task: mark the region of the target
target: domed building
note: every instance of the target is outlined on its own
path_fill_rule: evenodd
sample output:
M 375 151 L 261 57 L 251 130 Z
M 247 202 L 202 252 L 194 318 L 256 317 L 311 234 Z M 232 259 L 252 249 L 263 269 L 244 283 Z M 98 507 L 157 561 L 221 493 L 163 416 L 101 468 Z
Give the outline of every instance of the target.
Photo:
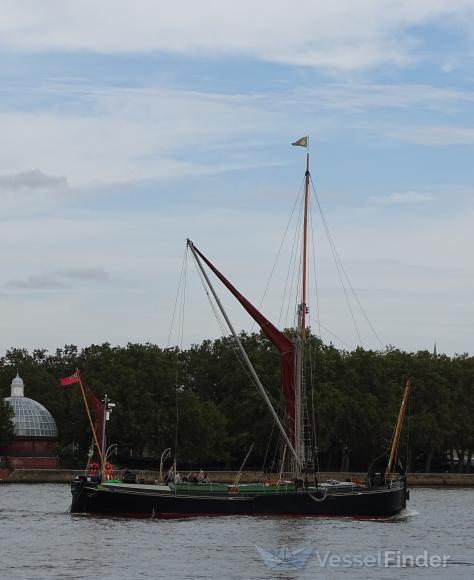
M 13 441 L 1 449 L 0 454 L 6 457 L 6 461 L 10 469 L 56 469 L 59 464 L 55 451 L 57 446 L 57 426 L 52 416 L 46 408 L 38 402 L 24 396 L 24 381 L 17 375 L 11 383 L 11 396 L 4 399 L 9 403 L 13 410 L 14 433 L 15 437 Z

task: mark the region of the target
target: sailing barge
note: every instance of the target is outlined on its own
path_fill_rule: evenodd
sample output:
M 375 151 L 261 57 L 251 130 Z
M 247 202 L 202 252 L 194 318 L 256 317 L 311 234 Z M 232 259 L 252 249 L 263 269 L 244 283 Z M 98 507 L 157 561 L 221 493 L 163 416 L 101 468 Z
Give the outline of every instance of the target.
M 237 480 L 228 484 L 199 484 L 183 483 L 163 485 L 150 485 L 114 480 L 106 455 L 104 426 L 101 442 L 95 437 L 99 461 L 94 473 L 87 473 L 76 478 L 71 486 L 72 498 L 71 513 L 89 513 L 112 514 L 147 517 L 163 517 L 242 515 L 336 516 L 363 517 L 388 517 L 398 514 L 405 508 L 408 494 L 405 474 L 394 471 L 399 440 L 409 393 L 410 381 L 406 382 L 401 407 L 391 443 L 388 463 L 384 473 L 368 473 L 366 482 L 319 482 L 307 468 L 307 457 L 311 453 L 304 441 L 304 355 L 306 334 L 307 298 L 307 275 L 308 203 L 310 176 L 309 167 L 309 152 L 306 159 L 303 226 L 301 300 L 297 310 L 298 320 L 296 338 L 293 342 L 280 331 L 251 304 L 189 239 L 187 244 L 208 287 L 234 338 L 244 362 L 275 422 L 290 458 L 293 480 L 269 483 L 239 484 Z M 208 276 L 209 269 L 233 295 L 256 322 L 280 353 L 282 389 L 285 401 L 284 417 L 280 417 L 275 410 Z M 292 144 L 307 147 L 309 142 L 306 137 Z M 91 427 L 95 431 L 89 412 Z

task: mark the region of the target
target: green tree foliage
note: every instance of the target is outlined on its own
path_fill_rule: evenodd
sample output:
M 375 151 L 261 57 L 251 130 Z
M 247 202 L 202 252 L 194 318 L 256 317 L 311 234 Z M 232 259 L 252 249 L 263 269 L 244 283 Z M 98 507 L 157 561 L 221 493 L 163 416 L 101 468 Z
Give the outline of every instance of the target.
M 0 445 L 8 443 L 12 440 L 14 435 L 12 418 L 13 416 L 13 410 L 9 404 L 2 398 L 0 398 Z
M 26 385 L 26 395 L 42 403 L 54 416 L 58 425 L 60 456 L 65 466 L 83 462 L 92 437 L 77 384 L 65 390 L 59 387 L 58 378 L 71 374 L 78 366 L 87 385 L 100 399 L 107 393 L 117 404 L 108 427 L 108 442 L 117 443 L 121 458 L 160 457 L 162 450 L 171 447 L 183 469 L 215 464 L 237 466 L 251 444 L 255 445 L 250 463 L 258 468 L 275 460 L 278 436 L 272 420 L 230 337 L 207 341 L 181 351 L 177 348 L 163 349 L 151 344 L 129 344 L 122 348 L 105 343 L 81 349 L 69 344 L 53 353 L 40 350 L 11 349 L 0 360 L 0 387 L 3 398 L 10 394 L 10 384 L 18 369 Z M 474 358 L 464 355 L 451 357 L 434 355 L 426 351 L 409 353 L 393 348 L 378 352 L 359 348 L 352 351 L 339 350 L 310 335 L 307 345 L 305 367 L 308 414 L 315 422 L 320 469 L 366 469 L 374 458 L 387 450 L 400 405 L 405 379 L 411 376 L 412 394 L 401 446 L 401 454 L 410 467 L 417 470 L 444 469 L 469 470 L 474 446 L 473 412 Z M 261 333 L 242 334 L 241 339 L 275 407 L 283 412 L 278 353 Z M 11 437 L 8 408 L 0 401 L 0 437 Z M 443 463 L 443 455 L 452 456 L 451 464 Z

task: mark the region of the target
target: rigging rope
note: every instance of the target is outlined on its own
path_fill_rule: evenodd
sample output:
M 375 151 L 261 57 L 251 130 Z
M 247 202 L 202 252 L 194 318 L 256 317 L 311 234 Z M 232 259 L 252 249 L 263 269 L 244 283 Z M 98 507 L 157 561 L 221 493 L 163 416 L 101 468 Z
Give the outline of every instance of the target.
M 290 258 L 290 262 L 287 276 L 290 276 L 290 283 L 285 321 L 285 326 L 288 326 L 290 306 L 298 303 L 298 297 L 299 279 L 297 282 L 295 292 L 293 292 L 296 268 L 301 269 L 301 257 L 302 249 L 299 243 L 303 220 L 303 211 L 300 211 L 297 222 L 294 236 L 292 252 Z M 293 325 L 296 327 L 297 312 L 295 308 L 293 315 Z M 303 208 L 304 200 L 304 196 L 301 199 L 301 208 Z
M 288 221 L 278 250 L 273 263 L 265 288 L 264 292 L 259 304 L 258 310 L 260 310 L 265 298 L 281 253 L 287 235 L 296 209 L 299 198 L 300 193 L 304 179 L 303 179 L 300 185 L 298 194 L 295 199 L 291 213 Z M 254 320 L 251 327 L 251 331 L 252 333 L 256 323 Z M 280 321 L 279 318 L 278 325 Z
M 315 415 L 317 411 L 315 412 L 316 407 L 314 401 L 315 380 L 313 378 L 313 368 L 316 372 L 315 365 L 315 361 L 313 364 L 313 355 L 312 357 L 313 349 L 310 343 L 309 354 L 310 378 L 311 393 L 312 413 L 313 439 L 314 445 L 314 452 L 313 450 L 315 456 L 314 460 L 314 464 L 319 477 L 320 472 L 318 450 L 317 440 L 316 421 Z
M 184 328 L 185 312 L 186 298 L 187 276 L 188 254 L 188 248 L 186 245 L 185 258 L 185 263 L 183 279 L 182 302 L 180 326 L 179 347 L 179 351 L 181 354 L 183 350 L 184 334 Z M 178 356 L 176 368 L 176 385 L 175 389 L 176 407 L 175 445 L 174 465 L 176 470 L 176 462 L 178 450 L 179 415 L 178 393 L 180 378 L 179 374 L 180 372 L 180 361 Z
M 167 344 L 167 348 L 169 348 L 171 340 L 171 336 L 173 329 L 178 299 L 180 295 L 182 281 L 184 269 L 187 261 L 187 257 L 188 249 L 187 245 L 186 245 L 179 277 L 178 285 L 175 299 L 170 327 Z
M 269 439 L 268 442 L 262 465 L 262 475 L 264 472 L 266 463 L 271 444 L 273 436 L 273 434 L 275 426 L 275 422 L 273 420 L 272 422 L 272 426 Z
M 197 272 L 205 293 L 207 297 L 223 336 L 227 336 L 227 326 L 223 318 L 220 314 L 208 290 L 206 282 L 202 273 L 198 267 L 196 262 L 194 261 L 195 268 Z M 243 359 L 240 349 L 237 348 L 234 339 L 231 342 L 233 352 L 241 367 L 252 384 L 257 387 L 254 379 Z M 272 395 L 267 392 L 267 395 L 271 401 L 273 406 L 278 408 Z
M 177 323 L 177 342 L 178 342 L 176 354 L 175 381 L 175 435 L 174 460 L 176 461 L 178 450 L 178 431 L 179 415 L 178 394 L 180 378 L 180 354 L 182 350 L 184 338 L 184 315 L 186 296 L 187 265 L 188 263 L 188 246 L 186 245 L 182 262 L 176 295 L 173 310 L 167 344 L 167 349 L 170 348 L 171 338 L 174 326 L 178 305 L 179 302 L 179 307 Z M 158 433 L 158 414 L 155 410 L 156 420 L 156 430 Z
M 280 313 L 278 319 L 277 326 L 280 326 L 282 316 L 285 305 L 286 296 L 288 291 L 288 283 L 290 279 L 290 274 L 291 268 L 293 261 L 293 255 L 295 251 L 296 245 L 296 235 L 294 235 L 293 238 L 290 260 L 288 263 L 288 268 L 286 274 L 285 284 L 283 292 L 283 296 L 281 302 Z M 295 209 L 300 201 L 301 189 L 301 185 L 299 190 L 294 203 L 293 209 Z M 300 216 L 301 212 L 297 212 L 297 221 L 301 219 Z M 291 222 L 288 223 L 288 229 L 292 223 Z M 294 210 L 292 217 L 293 219 Z
M 310 315 L 310 320 L 312 320 L 322 328 L 326 331 L 325 332 L 329 334 L 334 338 L 349 349 L 350 349 L 354 348 L 348 343 L 339 337 L 335 334 L 327 327 L 319 321 L 314 320 Z
M 314 289 L 316 308 L 316 316 L 317 318 L 316 323 L 318 327 L 318 335 L 321 339 L 321 330 L 320 315 L 319 302 L 318 283 L 316 263 L 315 234 L 314 233 L 315 229 L 313 226 L 313 216 L 311 196 L 309 196 L 309 208 L 310 226 L 312 247 L 313 267 L 314 285 Z
M 362 342 L 357 324 L 347 293 L 343 280 L 345 278 L 353 297 L 373 334 L 383 349 L 385 349 L 385 346 L 379 336 L 367 315 L 353 287 L 337 250 L 318 197 L 314 183 L 311 177 L 312 190 L 317 203 L 323 224 L 333 256 L 346 299 L 361 346 L 362 346 Z

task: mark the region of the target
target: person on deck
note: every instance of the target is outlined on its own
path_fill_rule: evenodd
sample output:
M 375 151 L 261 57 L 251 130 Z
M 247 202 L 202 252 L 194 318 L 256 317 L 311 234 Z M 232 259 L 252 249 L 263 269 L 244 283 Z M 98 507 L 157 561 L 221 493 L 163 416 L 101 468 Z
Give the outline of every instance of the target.
M 166 484 L 170 483 L 174 483 L 175 479 L 175 475 L 174 472 L 173 467 L 170 467 L 165 477 L 164 483 Z
M 204 473 L 202 469 L 201 469 L 197 477 L 198 483 L 203 483 L 204 477 Z

